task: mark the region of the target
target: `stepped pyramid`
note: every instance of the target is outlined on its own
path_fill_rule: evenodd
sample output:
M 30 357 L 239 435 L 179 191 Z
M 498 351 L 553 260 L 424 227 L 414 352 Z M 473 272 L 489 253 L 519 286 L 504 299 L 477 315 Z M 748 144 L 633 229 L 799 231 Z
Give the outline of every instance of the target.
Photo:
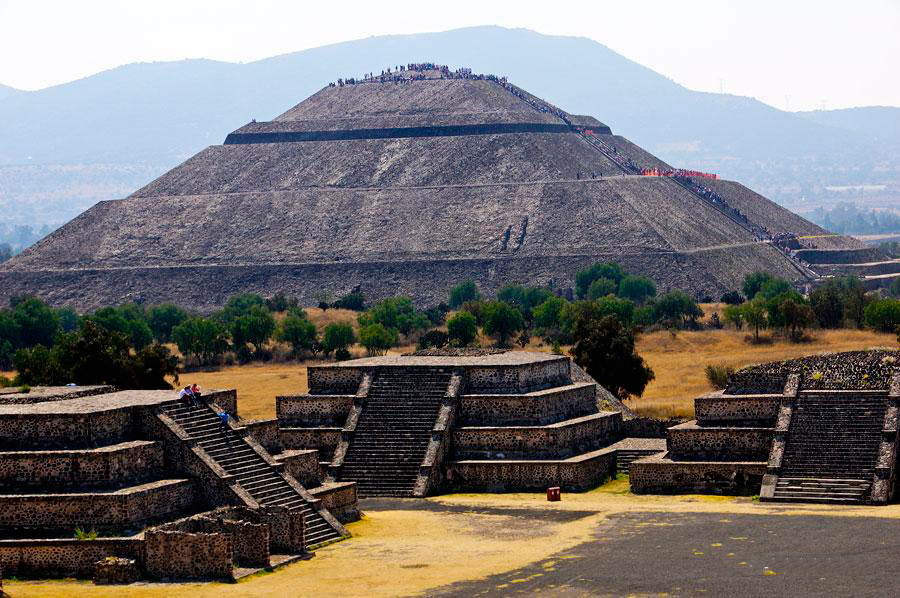
M 821 236 L 827 232 L 735 182 L 640 175 L 642 169 L 667 170 L 671 167 L 592 117 L 568 114 L 502 79 L 434 65 L 412 65 L 392 74 L 329 85 L 270 122 L 251 122 L 227 136 L 224 144 L 207 148 L 127 198 L 99 203 L 0 268 L 0 297 L 28 293 L 84 310 L 127 300 L 154 302 L 173 299 L 188 307 L 211 311 L 236 292 L 287 292 L 312 305 L 324 290 L 337 297 L 360 284 L 368 299 L 407 293 L 421 305 L 436 304 L 460 281 L 472 277 L 489 293 L 511 282 L 572 288 L 575 273 L 598 260 L 618 260 L 628 271 L 652 277 L 663 291 L 678 287 L 702 297 L 737 288 L 745 273 L 760 269 L 800 282 L 815 274 L 769 241 L 780 233 Z M 828 248 L 857 247 L 850 239 L 827 237 Z

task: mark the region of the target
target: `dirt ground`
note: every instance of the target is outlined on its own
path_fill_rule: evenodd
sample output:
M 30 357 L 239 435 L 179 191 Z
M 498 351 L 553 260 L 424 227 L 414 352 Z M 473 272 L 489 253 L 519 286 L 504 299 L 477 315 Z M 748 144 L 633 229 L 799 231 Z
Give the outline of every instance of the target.
M 900 504 L 883 507 L 852 507 L 808 505 L 778 506 L 741 498 L 698 496 L 637 496 L 629 494 L 626 479 L 618 479 L 587 493 L 564 493 L 562 502 L 550 503 L 539 493 L 445 495 L 425 500 L 387 500 L 364 503 L 365 520 L 349 525 L 354 538 L 319 550 L 314 558 L 268 574 L 251 577 L 236 584 L 137 584 L 125 587 L 105 587 L 77 581 L 28 582 L 6 581 L 4 588 L 12 598 L 63 596 L 96 597 L 100 596 L 198 598 L 209 596 L 320 596 L 328 594 L 375 597 L 429 595 L 448 592 L 457 595 L 452 584 L 478 584 L 506 573 L 512 589 L 519 583 L 534 582 L 534 573 L 520 579 L 513 572 L 538 566 L 541 575 L 552 576 L 556 563 L 597 542 L 613 541 L 624 533 L 618 526 L 608 526 L 609 518 L 647 514 L 651 523 L 631 523 L 631 527 L 667 526 L 666 518 L 684 514 L 703 514 L 711 522 L 729 522 L 729 515 L 756 516 L 782 516 L 807 516 L 814 526 L 834 518 L 864 517 L 878 527 L 878 521 L 900 520 Z M 747 535 L 737 528 L 730 531 L 738 539 Z M 500 584 L 495 593 L 512 593 Z M 695 554 L 686 554 L 687 560 L 700 558 Z

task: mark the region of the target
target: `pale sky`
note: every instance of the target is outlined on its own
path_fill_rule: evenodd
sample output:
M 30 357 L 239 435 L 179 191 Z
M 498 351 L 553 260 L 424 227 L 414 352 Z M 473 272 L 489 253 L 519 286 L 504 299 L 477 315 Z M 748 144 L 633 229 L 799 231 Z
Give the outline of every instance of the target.
M 377 35 L 430 32 L 479 25 L 522 27 L 548 34 L 589 37 L 691 89 L 751 96 L 782 109 L 793 110 L 878 105 L 900 106 L 900 0 L 753 0 L 607 1 L 529 0 L 378 1 L 350 2 L 342 1 L 208 0 L 0 0 L 0 83 L 30 90 L 66 82 L 126 63 L 201 58 L 245 62 L 322 45 Z

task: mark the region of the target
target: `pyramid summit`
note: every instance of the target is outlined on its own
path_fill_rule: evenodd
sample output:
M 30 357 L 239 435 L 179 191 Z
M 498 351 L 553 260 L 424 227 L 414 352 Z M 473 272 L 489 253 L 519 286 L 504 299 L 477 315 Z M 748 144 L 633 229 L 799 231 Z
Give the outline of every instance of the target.
M 777 245 L 782 236 L 807 237 L 805 248 L 857 249 L 855 240 L 834 236 L 739 184 L 673 168 L 590 116 L 571 115 L 499 77 L 432 64 L 410 64 L 361 77 L 337 80 L 269 122 L 251 122 L 228 135 L 223 144 L 207 148 L 123 200 L 102 201 L 0 268 L 0 295 L 36 294 L 56 304 L 88 309 L 129 300 L 156 302 L 174 299 L 188 307 L 211 311 L 237 292 L 288 293 L 311 305 L 323 291 L 337 296 L 359 285 L 370 300 L 405 293 L 424 306 L 446 299 L 449 288 L 469 277 L 490 293 L 511 282 L 571 289 L 576 272 L 599 260 L 616 260 L 628 271 L 653 278 L 663 290 L 681 288 L 702 297 L 738 288 L 745 273 L 761 269 L 800 283 L 815 274 Z

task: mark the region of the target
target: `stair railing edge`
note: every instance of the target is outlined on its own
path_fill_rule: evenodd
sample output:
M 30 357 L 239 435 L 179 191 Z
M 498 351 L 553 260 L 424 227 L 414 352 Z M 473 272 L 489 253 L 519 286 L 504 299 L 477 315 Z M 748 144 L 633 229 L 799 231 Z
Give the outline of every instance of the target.
M 763 477 L 760 493 L 760 501 L 773 500 L 777 483 L 780 476 L 788 434 L 796 400 L 800 390 L 800 374 L 794 373 L 788 376 L 780 401 L 779 412 L 777 418 L 768 460 L 766 473 Z
M 452 373 L 442 404 L 431 433 L 431 437 L 412 493 L 413 497 L 424 497 L 437 488 L 442 482 L 441 466 L 450 446 L 459 398 L 463 391 L 464 378 L 461 369 Z
M 373 382 L 374 376 L 372 371 L 367 371 L 363 375 L 352 405 L 341 431 L 341 439 L 336 447 L 329 466 L 326 481 L 333 482 L 340 480 L 342 467 L 361 416 Z
M 314 510 L 336 531 L 343 537 L 346 538 L 351 536 L 350 532 L 340 521 L 336 519 L 324 505 L 322 500 L 311 495 L 306 488 L 301 485 L 291 474 L 285 471 L 281 471 L 280 474 L 287 482 L 309 505 Z
M 895 370 L 891 378 L 889 388 L 886 399 L 887 403 L 882 429 L 882 436 L 879 448 L 878 460 L 874 471 L 870 499 L 870 503 L 882 505 L 892 501 L 896 479 L 896 463 L 898 448 L 898 441 L 900 434 L 900 372 Z

